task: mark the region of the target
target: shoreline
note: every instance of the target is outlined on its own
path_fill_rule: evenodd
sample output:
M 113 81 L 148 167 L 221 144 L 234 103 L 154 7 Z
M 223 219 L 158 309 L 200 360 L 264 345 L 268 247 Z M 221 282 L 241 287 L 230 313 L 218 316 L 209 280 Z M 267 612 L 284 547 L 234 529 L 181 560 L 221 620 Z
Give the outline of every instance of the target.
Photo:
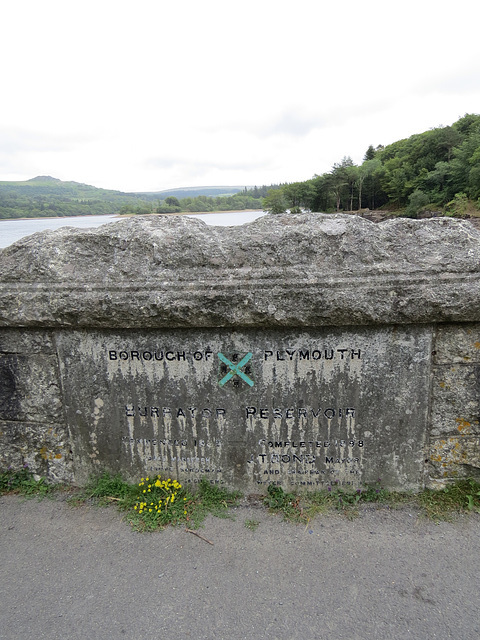
M 119 219 L 131 217 L 143 217 L 136 214 L 90 214 L 88 215 L 64 216 L 51 216 L 29 217 L 23 217 L 1 218 L 0 222 L 4 221 L 25 220 L 51 220 L 77 218 L 87 219 L 90 217 L 107 217 L 112 216 Z M 239 210 L 225 210 L 217 211 L 195 212 L 187 212 L 157 213 L 153 212 L 150 214 L 144 214 L 144 216 L 154 215 L 161 216 L 186 216 L 199 215 L 220 214 L 224 213 L 227 214 L 251 212 L 265 212 L 261 209 L 243 209 Z
M 260 212 L 264 213 L 264 209 L 243 209 L 239 210 L 224 210 L 216 211 L 194 212 L 182 212 L 160 213 L 144 214 L 144 216 L 137 216 L 137 214 L 124 214 L 122 215 L 118 214 L 115 216 L 119 218 L 132 217 L 146 217 L 151 215 L 164 216 L 186 216 L 207 215 L 244 213 L 249 212 Z

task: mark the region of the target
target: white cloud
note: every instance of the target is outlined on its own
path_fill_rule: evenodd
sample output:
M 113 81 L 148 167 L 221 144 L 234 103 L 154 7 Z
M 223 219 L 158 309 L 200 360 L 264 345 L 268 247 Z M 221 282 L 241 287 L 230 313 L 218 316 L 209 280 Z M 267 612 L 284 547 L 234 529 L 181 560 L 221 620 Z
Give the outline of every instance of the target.
M 478 112 L 480 93 L 474 1 L 458 0 L 453 11 L 443 12 L 437 2 L 407 0 L 395 6 L 374 0 L 327 3 L 246 0 L 236 5 L 217 0 L 170 3 L 148 0 L 136 4 L 122 0 L 69 0 L 15 0 L 2 10 L 1 46 L 3 98 L 0 104 L 0 180 L 14 175 L 25 179 L 41 174 L 124 190 L 155 190 L 179 186 L 215 184 L 265 184 L 306 179 L 325 171 L 347 154 L 360 163 L 369 144 L 385 144 L 441 124 L 449 124 L 467 112 Z M 449 46 L 455 37 L 461 37 L 462 46 Z

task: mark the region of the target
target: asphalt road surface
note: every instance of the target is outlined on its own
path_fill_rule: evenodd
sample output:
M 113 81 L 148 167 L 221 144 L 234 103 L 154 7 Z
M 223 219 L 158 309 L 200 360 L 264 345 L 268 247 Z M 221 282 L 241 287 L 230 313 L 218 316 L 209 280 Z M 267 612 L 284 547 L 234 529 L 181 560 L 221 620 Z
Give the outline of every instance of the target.
M 321 516 L 306 525 L 292 525 L 262 509 L 242 505 L 234 511 L 235 521 L 209 518 L 199 533 L 211 541 L 212 545 L 178 527 L 148 535 L 132 531 L 114 508 L 70 507 L 60 500 L 27 500 L 13 496 L 0 497 L 1 564 L 0 569 L 0 640 L 86 640 L 106 639 L 123 640 L 238 640 L 242 639 L 301 640 L 424 640 L 478 640 L 480 636 L 479 591 L 480 573 L 480 517 L 475 515 L 436 525 L 408 510 L 366 509 L 352 522 L 339 515 Z M 246 519 L 260 522 L 255 532 L 244 527 Z

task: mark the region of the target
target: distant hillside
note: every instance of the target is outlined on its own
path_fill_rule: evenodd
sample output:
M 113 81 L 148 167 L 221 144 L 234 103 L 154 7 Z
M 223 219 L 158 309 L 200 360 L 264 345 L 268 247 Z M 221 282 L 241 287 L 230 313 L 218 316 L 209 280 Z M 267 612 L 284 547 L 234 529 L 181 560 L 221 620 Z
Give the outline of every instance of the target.
M 102 189 L 71 181 L 67 182 L 48 176 L 39 176 L 30 180 L 14 182 L 0 181 L 0 218 L 41 217 L 57 217 L 83 215 L 93 215 L 116 214 L 123 205 L 147 200 L 136 194 L 126 194 L 119 191 Z
M 38 176 L 26 181 L 0 181 L 0 219 L 18 218 L 57 217 L 84 215 L 101 215 L 131 212 L 139 214 L 148 214 L 153 212 L 165 198 L 172 196 L 176 198 L 206 196 L 211 197 L 230 196 L 243 190 L 243 187 L 191 187 L 155 192 L 124 192 L 99 188 L 77 182 L 60 180 L 50 176 Z
M 181 199 L 181 198 L 194 197 L 201 195 L 212 197 L 229 196 L 244 190 L 245 187 L 233 186 L 209 186 L 205 187 L 193 187 L 179 188 L 161 191 L 152 194 L 162 199 L 171 196 Z
M 50 176 L 38 176 L 27 181 L 11 182 L 0 182 L 0 186 L 1 192 L 22 193 L 32 195 L 51 195 L 66 196 L 78 198 L 97 199 L 103 197 L 109 199 L 118 195 L 125 196 L 126 194 L 120 191 L 108 190 L 95 187 L 81 183 L 70 181 L 66 182 Z

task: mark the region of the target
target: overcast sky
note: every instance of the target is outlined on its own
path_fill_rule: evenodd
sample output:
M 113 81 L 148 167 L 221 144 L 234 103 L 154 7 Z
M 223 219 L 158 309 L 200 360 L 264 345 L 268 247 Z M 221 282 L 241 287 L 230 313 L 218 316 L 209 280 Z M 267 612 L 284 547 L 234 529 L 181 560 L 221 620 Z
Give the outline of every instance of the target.
M 480 58 L 477 0 L 459 0 L 450 4 L 427 0 L 380 1 L 248 0 L 138 0 L 1 0 L 0 180 L 25 180 L 41 174 L 122 191 L 152 191 L 185 186 L 268 184 L 304 180 L 325 172 L 347 155 L 360 164 L 368 145 L 387 144 L 440 125 L 449 125 L 466 113 L 480 113 Z

